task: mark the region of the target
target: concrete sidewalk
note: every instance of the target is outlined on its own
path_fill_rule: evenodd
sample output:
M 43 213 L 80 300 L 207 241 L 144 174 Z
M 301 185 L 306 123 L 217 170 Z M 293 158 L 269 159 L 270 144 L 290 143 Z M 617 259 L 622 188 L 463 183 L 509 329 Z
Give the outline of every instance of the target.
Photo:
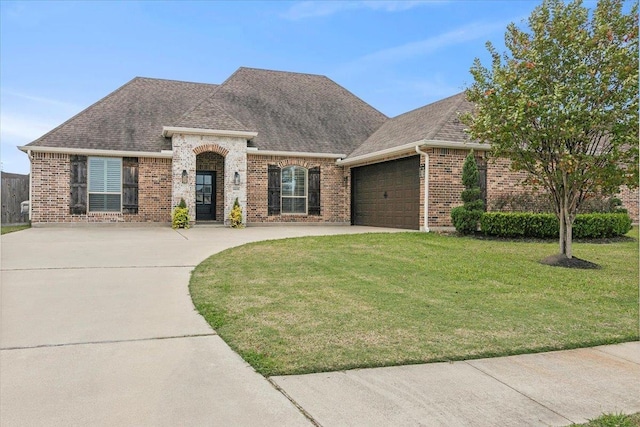
M 606 413 L 634 413 L 640 411 L 640 341 L 593 348 L 467 361 L 357 370 L 271 378 L 275 383 L 319 424 L 326 426 L 559 426 L 585 422 Z
M 59 228 L 35 228 L 5 235 L 1 237 L 0 328 L 0 426 L 79 426 L 274 425 L 311 425 L 298 408 L 227 346 L 194 309 L 188 290 L 190 271 L 209 255 L 252 241 L 311 235 L 341 234 L 383 230 L 361 227 L 271 227 L 236 230 L 214 227 L 202 227 L 178 231 L 165 227 L 63 227 Z
M 419 425 L 565 425 L 596 417 L 604 412 L 640 412 L 640 342 L 569 351 L 460 362 L 372 369 L 264 379 L 225 344 L 194 309 L 187 288 L 192 267 L 216 252 L 252 241 L 301 236 L 390 231 L 363 227 L 252 227 L 238 231 L 225 228 L 196 228 L 179 232 L 166 228 L 122 228 L 100 227 L 32 229 L 2 236 L 0 299 L 0 426 L 46 426 L 125 425 L 152 426 L 198 425 L 291 426 L 319 424 L 324 426 Z

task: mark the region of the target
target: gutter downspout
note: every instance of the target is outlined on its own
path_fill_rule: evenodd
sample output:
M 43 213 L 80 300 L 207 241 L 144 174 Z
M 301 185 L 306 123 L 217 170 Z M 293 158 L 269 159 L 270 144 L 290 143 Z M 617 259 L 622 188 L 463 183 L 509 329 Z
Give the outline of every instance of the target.
M 33 157 L 31 153 L 31 149 L 27 150 L 27 154 L 30 161 L 29 183 L 29 210 L 28 215 L 29 223 L 31 223 L 32 215 L 32 181 L 33 161 Z
M 429 157 L 428 153 L 420 150 L 419 145 L 416 145 L 415 148 L 416 153 L 425 157 L 425 174 L 424 179 L 425 193 L 424 198 L 425 196 L 424 203 L 424 232 L 430 232 L 429 228 L 428 217 L 429 213 L 428 209 L 429 193 Z

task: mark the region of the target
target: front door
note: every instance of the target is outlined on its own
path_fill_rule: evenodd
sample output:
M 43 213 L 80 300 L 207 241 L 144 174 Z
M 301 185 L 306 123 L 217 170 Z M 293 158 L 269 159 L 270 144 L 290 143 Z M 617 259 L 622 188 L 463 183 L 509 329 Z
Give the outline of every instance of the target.
M 196 220 L 216 220 L 216 199 L 215 201 L 216 190 L 215 186 L 216 180 L 216 171 L 196 171 Z

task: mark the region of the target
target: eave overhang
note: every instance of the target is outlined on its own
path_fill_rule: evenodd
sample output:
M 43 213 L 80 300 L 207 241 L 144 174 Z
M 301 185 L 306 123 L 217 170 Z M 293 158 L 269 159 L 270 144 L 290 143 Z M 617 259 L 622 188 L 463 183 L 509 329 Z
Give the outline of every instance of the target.
M 162 137 L 171 137 L 175 134 L 201 135 L 205 135 L 227 137 L 234 137 L 243 138 L 249 140 L 255 138 L 258 134 L 257 132 L 247 131 L 221 130 L 211 129 L 195 128 L 163 126 Z
M 45 153 L 56 153 L 76 155 L 98 156 L 105 157 L 136 157 L 159 158 L 172 158 L 174 153 L 170 150 L 163 150 L 159 152 L 135 151 L 115 150 L 91 149 L 64 147 L 29 146 L 19 146 L 18 149 L 26 153 L 30 152 L 34 153 L 38 152 Z
M 347 166 L 352 166 L 360 164 L 375 163 L 391 157 L 407 154 L 415 154 L 415 147 L 432 148 L 444 148 L 466 150 L 473 149 L 479 151 L 487 151 L 491 149 L 491 145 L 487 144 L 472 142 L 459 142 L 453 141 L 431 140 L 424 139 L 418 141 L 366 154 L 344 159 L 337 160 L 338 165 Z

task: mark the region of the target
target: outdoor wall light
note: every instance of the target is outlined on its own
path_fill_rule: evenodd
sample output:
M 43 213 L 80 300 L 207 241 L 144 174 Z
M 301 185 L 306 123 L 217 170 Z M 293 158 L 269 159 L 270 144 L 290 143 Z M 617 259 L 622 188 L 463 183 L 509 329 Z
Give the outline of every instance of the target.
M 234 183 L 235 185 L 239 185 L 240 183 L 240 176 L 239 172 L 236 171 L 234 174 Z
M 425 165 L 423 164 L 421 164 L 419 168 L 419 176 L 420 178 L 424 178 L 425 176 Z
M 181 176 L 183 185 L 188 183 L 188 174 L 186 170 L 183 170 Z

